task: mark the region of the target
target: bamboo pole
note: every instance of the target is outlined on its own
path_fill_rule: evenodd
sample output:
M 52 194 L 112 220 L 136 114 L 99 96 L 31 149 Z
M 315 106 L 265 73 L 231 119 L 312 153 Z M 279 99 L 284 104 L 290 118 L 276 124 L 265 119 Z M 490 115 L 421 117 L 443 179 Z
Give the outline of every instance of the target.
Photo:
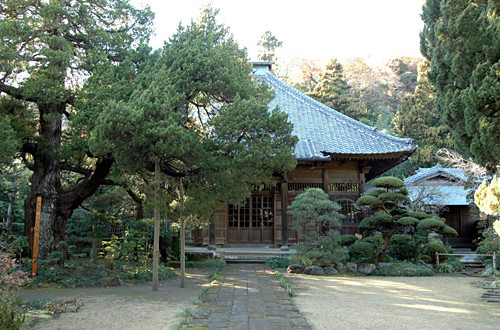
M 185 232 L 184 209 L 184 191 L 182 182 L 182 178 L 179 178 L 179 182 L 180 202 L 181 215 L 180 224 L 181 225 L 180 232 L 181 256 L 180 273 L 181 279 L 180 283 L 180 287 L 184 289 L 185 273 Z
M 159 166 L 158 162 L 155 162 L 155 173 L 154 202 L 154 231 L 153 254 L 153 280 L 152 291 L 158 291 L 159 284 L 158 283 L 159 254 L 159 239 L 160 223 L 158 205 L 159 173 Z
M 42 196 L 38 196 L 36 200 L 35 226 L 34 227 L 33 247 L 32 256 L 33 261 L 32 262 L 32 276 L 35 277 L 37 272 L 38 249 L 39 241 L 39 240 L 40 218 L 41 214 Z

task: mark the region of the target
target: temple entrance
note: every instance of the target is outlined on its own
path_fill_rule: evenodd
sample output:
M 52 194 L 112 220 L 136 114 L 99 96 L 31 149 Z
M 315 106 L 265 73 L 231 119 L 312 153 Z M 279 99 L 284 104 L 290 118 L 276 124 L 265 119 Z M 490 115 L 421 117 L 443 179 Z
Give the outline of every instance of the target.
M 228 206 L 228 243 L 273 243 L 274 219 L 274 212 L 273 195 L 258 194 L 260 195 L 252 195 L 245 205 L 238 207 L 231 205 Z

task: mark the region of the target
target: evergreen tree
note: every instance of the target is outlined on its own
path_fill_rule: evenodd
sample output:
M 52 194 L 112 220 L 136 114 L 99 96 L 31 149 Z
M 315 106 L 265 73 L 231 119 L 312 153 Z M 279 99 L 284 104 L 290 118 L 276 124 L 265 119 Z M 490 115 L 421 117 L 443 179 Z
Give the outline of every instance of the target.
M 302 233 L 304 241 L 297 246 L 297 255 L 302 259 L 303 263 L 310 265 L 327 266 L 339 261 L 344 255 L 340 248 L 339 235 L 338 229 L 341 225 L 339 220 L 344 216 L 338 212 L 342 208 L 337 203 L 330 200 L 327 193 L 318 188 L 309 188 L 303 193 L 297 196 L 289 208 L 289 213 L 294 217 L 294 221 L 293 225 L 294 229 Z
M 415 153 L 411 158 L 412 167 L 415 169 L 419 167 L 428 167 L 434 165 L 437 161 L 437 151 L 442 148 L 447 148 L 451 147 L 451 135 L 449 129 L 441 123 L 439 113 L 434 106 L 435 100 L 435 90 L 428 80 L 427 75 L 429 68 L 429 62 L 425 62 L 420 65 L 418 81 L 414 94 L 407 95 L 403 98 L 401 107 L 396 114 L 393 120 L 394 130 L 395 134 L 400 136 L 413 138 L 419 147 Z
M 3 2 L 0 6 L 0 73 L 0 92 L 23 105 L 23 109 L 7 112 L 11 122 L 35 122 L 28 134 L 23 135 L 21 150 L 25 163 L 33 172 L 31 179 L 31 191 L 25 203 L 25 234 L 31 240 L 36 198 L 42 196 L 39 258 L 46 258 L 64 237 L 65 226 L 74 209 L 95 192 L 105 180 L 114 161 L 112 155 L 96 157 L 90 153 L 86 143 L 95 114 L 102 111 L 102 105 L 107 99 L 125 97 L 134 87 L 134 68 L 129 54 L 148 38 L 153 17 L 149 10 L 136 10 L 125 0 L 26 1 L 13 0 Z M 98 74 L 116 72 L 128 60 L 129 76 L 122 72 L 113 79 L 103 79 L 100 84 L 95 84 L 94 99 L 102 101 L 92 103 L 83 96 L 82 82 Z M 77 173 L 81 176 L 75 184 L 63 185 L 65 173 Z M 26 127 L 19 126 L 18 134 Z
M 309 93 L 310 96 L 329 107 L 357 120 L 361 119 L 365 115 L 364 111 L 366 108 L 360 102 L 356 102 L 349 94 L 350 88 L 345 78 L 342 65 L 337 59 L 331 59 L 326 66 L 320 77 L 320 81 L 312 93 Z
M 264 61 L 276 61 L 276 49 L 282 46 L 282 41 L 280 41 L 273 35 L 271 31 L 266 31 L 261 37 L 261 38 L 257 44 L 259 48 L 258 59 Z
M 181 225 L 181 243 L 187 219 L 206 220 L 214 209 L 217 201 L 237 203 L 249 196 L 251 187 L 270 180 L 273 174 L 282 174 L 295 168 L 295 158 L 292 153 L 297 138 L 291 136 L 292 126 L 287 120 L 287 115 L 277 109 L 269 110 L 267 105 L 271 98 L 267 85 L 259 84 L 252 79 L 252 67 L 247 61 L 246 54 L 231 37 L 228 28 L 216 22 L 217 11 L 209 7 L 202 12 L 200 20 L 186 27 L 179 27 L 177 32 L 143 71 L 139 80 L 142 84 L 127 101 L 111 101 L 97 119 L 97 125 L 92 132 L 91 151 L 97 154 L 113 154 L 118 168 L 125 175 L 137 174 L 144 171 L 155 172 L 156 183 L 154 193 L 148 196 L 157 220 L 160 205 L 170 213 L 169 219 L 176 219 Z M 158 199 L 158 179 L 161 173 L 175 188 L 169 198 Z M 181 270 L 183 266 L 183 254 L 181 250 Z
M 500 21 L 499 13 L 500 5 L 498 0 L 473 1 L 467 0 L 445 1 L 435 0 L 427 0 L 423 8 L 424 29 L 421 35 L 421 53 L 432 63 L 429 78 L 436 89 L 436 106 L 446 124 L 450 127 L 455 148 L 459 152 L 492 170 L 500 163 L 500 105 L 498 98 L 500 91 Z
M 394 235 L 399 232 L 404 233 L 419 234 L 421 237 L 421 243 L 430 243 L 442 245 L 441 241 L 434 240 L 434 235 L 458 235 L 454 229 L 444 223 L 442 219 L 435 218 L 430 215 L 423 212 L 412 212 L 408 210 L 407 200 L 408 192 L 403 181 L 394 177 L 387 176 L 378 178 L 373 180 L 372 185 L 376 188 L 362 195 L 356 202 L 357 206 L 368 206 L 375 214 L 363 219 L 359 224 L 358 231 L 366 237 L 358 243 L 369 243 L 374 245 L 374 257 L 377 262 L 381 256 L 385 254 Z

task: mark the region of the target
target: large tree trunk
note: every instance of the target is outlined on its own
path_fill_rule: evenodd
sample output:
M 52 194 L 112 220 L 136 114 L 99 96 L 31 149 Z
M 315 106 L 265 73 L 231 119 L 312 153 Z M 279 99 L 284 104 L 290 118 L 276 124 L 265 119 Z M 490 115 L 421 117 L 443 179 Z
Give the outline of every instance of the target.
M 65 103 L 54 105 L 39 105 L 40 117 L 40 140 L 32 154 L 34 162 L 33 167 L 33 174 L 31 178 L 31 191 L 25 202 L 25 233 L 31 246 L 33 242 L 33 231 L 35 215 L 36 197 L 42 196 L 42 204 L 40 222 L 39 253 L 39 259 L 46 259 L 50 253 L 58 248 L 59 242 L 64 240 L 66 223 L 76 208 L 87 198 L 96 192 L 99 186 L 103 184 L 114 160 L 111 156 L 106 157 L 97 161 L 94 171 L 75 185 L 66 189 L 62 188 L 61 179 L 60 149 L 62 132 L 61 125 L 61 116 L 65 107 Z
M 40 140 L 33 154 L 33 174 L 30 179 L 31 183 L 31 191 L 25 203 L 25 233 L 32 246 L 32 230 L 34 226 L 34 220 L 36 199 L 37 195 L 42 197 L 42 205 L 40 219 L 39 259 L 46 259 L 49 253 L 57 248 L 57 244 L 61 239 L 60 235 L 55 235 L 57 220 L 57 209 L 59 196 L 63 189 L 60 180 L 60 149 L 62 129 L 61 128 L 61 116 L 66 104 L 47 105 L 39 104 L 40 125 L 39 130 Z

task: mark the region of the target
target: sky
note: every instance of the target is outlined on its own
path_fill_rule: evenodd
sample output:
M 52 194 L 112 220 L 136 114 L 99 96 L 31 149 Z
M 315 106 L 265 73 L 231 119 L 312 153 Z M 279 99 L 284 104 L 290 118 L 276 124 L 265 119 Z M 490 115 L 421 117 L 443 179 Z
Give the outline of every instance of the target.
M 257 50 L 256 44 L 265 31 L 270 30 L 283 44 L 277 55 L 283 59 L 302 58 L 323 62 L 331 58 L 345 59 L 359 57 L 365 58 L 367 62 L 380 62 L 398 56 L 420 56 L 419 45 L 419 34 L 423 27 L 423 23 L 420 17 L 424 0 L 262 0 L 253 0 L 249 1 L 229 0 L 131 0 L 131 3 L 140 8 L 148 4 L 155 13 L 155 34 L 150 43 L 153 48 L 158 48 L 175 33 L 180 22 L 185 25 L 198 18 L 201 10 L 207 3 L 211 3 L 212 7 L 220 9 L 218 21 L 229 27 L 235 39 L 242 48 L 246 48 L 251 59 L 255 59 Z

